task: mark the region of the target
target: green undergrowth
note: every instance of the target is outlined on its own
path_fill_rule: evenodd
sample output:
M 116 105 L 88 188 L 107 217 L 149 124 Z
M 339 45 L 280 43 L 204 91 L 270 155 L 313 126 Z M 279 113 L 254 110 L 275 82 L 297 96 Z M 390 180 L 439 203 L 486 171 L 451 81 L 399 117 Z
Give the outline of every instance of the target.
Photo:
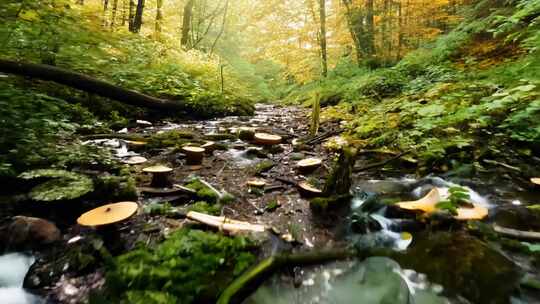
M 48 0 L 36 2 L 7 1 L 0 4 L 0 13 L 5 21 L 0 24 L 0 36 L 3 42 L 0 48 L 3 58 L 48 64 L 76 71 L 105 80 L 126 88 L 133 89 L 158 97 L 184 101 L 191 116 L 202 118 L 235 114 L 245 115 L 253 112 L 252 104 L 255 95 L 248 87 L 233 71 L 225 70 L 225 77 L 227 84 L 222 94 L 219 73 L 219 58 L 196 51 L 185 52 L 180 48 L 178 39 L 158 41 L 122 30 L 113 32 L 105 31 L 97 20 L 97 12 L 92 12 L 85 6 L 78 6 L 67 0 L 55 1 Z M 172 117 L 183 113 L 167 113 Z
M 465 163 L 473 163 L 479 168 L 482 159 L 499 159 L 516 165 L 525 163 L 530 156 L 537 152 L 540 145 L 540 23 L 540 6 L 538 1 L 516 1 L 498 2 L 485 0 L 468 10 L 463 23 L 449 33 L 431 44 L 410 53 L 394 67 L 374 70 L 356 66 L 349 62 L 342 62 L 322 81 L 314 82 L 292 90 L 286 98 L 286 102 L 310 104 L 316 95 L 321 95 L 321 105 L 326 106 L 321 117 L 328 119 L 348 119 L 347 129 L 361 148 L 400 151 L 412 150 L 420 168 L 425 171 L 444 170 Z
M 219 294 L 233 279 L 244 271 L 256 260 L 252 252 L 254 244 L 245 237 L 227 237 L 220 234 L 197 230 L 181 229 L 171 235 L 162 243 L 151 249 L 142 247 L 117 257 L 107 271 L 106 293 L 100 296 L 100 301 L 95 300 L 95 303 L 103 303 L 104 299 L 117 303 L 207 303 L 214 302 Z

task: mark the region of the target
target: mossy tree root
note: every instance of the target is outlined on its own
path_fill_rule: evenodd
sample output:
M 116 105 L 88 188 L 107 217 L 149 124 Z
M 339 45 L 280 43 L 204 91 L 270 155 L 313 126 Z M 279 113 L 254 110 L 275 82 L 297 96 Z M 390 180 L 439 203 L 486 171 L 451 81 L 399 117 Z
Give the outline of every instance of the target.
M 265 259 L 255 266 L 247 271 L 235 280 L 223 291 L 216 304 L 221 304 L 240 303 L 255 290 L 259 287 L 262 282 L 280 268 L 293 266 L 319 264 L 331 261 L 340 260 L 356 257 L 358 255 L 356 251 L 345 249 L 329 250 L 289 254 L 282 254 L 273 256 Z

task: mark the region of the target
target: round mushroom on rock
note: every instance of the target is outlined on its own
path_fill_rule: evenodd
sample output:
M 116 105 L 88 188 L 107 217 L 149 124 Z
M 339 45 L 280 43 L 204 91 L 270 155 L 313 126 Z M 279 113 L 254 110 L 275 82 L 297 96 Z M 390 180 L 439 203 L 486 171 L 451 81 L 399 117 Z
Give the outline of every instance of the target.
M 268 146 L 280 144 L 282 140 L 282 136 L 265 133 L 256 133 L 254 136 L 254 141 L 256 144 L 263 145 L 268 145 Z
M 152 174 L 152 178 L 151 185 L 153 187 L 167 187 L 171 185 L 171 183 L 169 179 L 170 174 L 173 170 L 173 169 L 166 166 L 161 165 L 158 165 L 149 167 L 143 169 L 143 172 L 150 173 Z
M 205 148 L 198 147 L 192 146 L 186 146 L 182 148 L 182 152 L 186 155 L 186 163 L 189 165 L 200 165 L 202 162 L 204 157 L 205 149 Z

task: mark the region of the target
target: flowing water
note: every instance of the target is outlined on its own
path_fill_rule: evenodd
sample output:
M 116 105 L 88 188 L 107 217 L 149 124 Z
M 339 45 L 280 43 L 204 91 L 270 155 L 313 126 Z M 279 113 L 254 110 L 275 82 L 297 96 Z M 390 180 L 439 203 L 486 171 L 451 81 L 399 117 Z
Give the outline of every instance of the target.
M 23 290 L 23 284 L 24 278 L 28 270 L 34 261 L 34 257 L 21 253 L 11 253 L 0 256 L 0 303 L 5 304 L 34 304 L 43 303 L 40 298 Z

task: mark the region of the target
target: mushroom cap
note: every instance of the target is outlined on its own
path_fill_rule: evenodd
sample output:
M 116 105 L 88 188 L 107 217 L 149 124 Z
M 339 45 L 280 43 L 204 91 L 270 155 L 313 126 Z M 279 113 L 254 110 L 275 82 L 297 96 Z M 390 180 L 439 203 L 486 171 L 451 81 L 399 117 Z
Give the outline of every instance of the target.
M 317 194 L 321 194 L 322 192 L 322 190 L 316 188 L 307 182 L 300 182 L 299 184 L 298 182 L 298 187 L 299 187 L 303 190 L 310 193 Z
M 267 145 L 273 145 L 281 143 L 282 139 L 282 137 L 278 135 L 276 135 L 265 133 L 256 133 L 254 136 L 255 141 L 260 144 Z
M 322 164 L 322 160 L 317 158 L 307 158 L 297 162 L 297 166 L 301 168 L 312 168 L 320 166 Z
M 441 199 L 441 197 L 438 189 L 434 187 L 427 195 L 420 199 L 415 201 L 400 202 L 396 204 L 400 208 L 408 210 L 420 210 L 426 213 L 431 213 L 437 210 L 436 205 Z
M 192 146 L 184 146 L 183 148 L 182 146 L 182 151 L 186 153 L 187 154 L 200 154 L 205 152 L 205 148 Z
M 437 188 L 433 188 L 427 195 L 420 199 L 415 201 L 402 202 L 395 204 L 403 209 L 412 210 L 418 210 L 428 214 L 435 212 L 438 209 L 436 205 L 441 201 L 441 196 L 439 191 Z M 461 207 L 457 208 L 457 214 L 453 216 L 457 220 L 480 220 L 484 218 L 488 215 L 488 209 L 482 206 L 475 204 L 474 203 L 472 208 L 466 207 Z
M 148 160 L 144 157 L 140 156 L 134 156 L 122 161 L 124 163 L 132 165 L 141 164 L 147 161 Z
M 530 181 L 535 184 L 538 185 L 540 185 L 540 178 L 531 178 Z
M 251 179 L 253 180 L 248 180 L 247 183 L 248 186 L 257 187 L 262 187 L 266 185 L 266 181 L 259 179 Z
M 215 144 L 215 142 L 213 141 L 209 141 L 205 142 L 202 146 L 201 144 L 201 148 L 213 147 Z
M 171 172 L 173 169 L 166 166 L 161 165 L 158 165 L 149 167 L 143 169 L 143 172 L 154 173 L 160 173 Z
M 457 208 L 457 215 L 454 216 L 455 219 L 460 220 L 480 220 L 488 216 L 488 209 L 482 206 L 476 205 L 475 204 L 473 208 L 469 208 L 463 207 Z
M 77 219 L 77 223 L 82 226 L 88 226 L 93 227 L 106 225 L 116 223 L 124 220 L 132 216 L 137 212 L 138 208 L 138 204 L 135 202 L 119 202 L 98 207 L 83 214 Z

